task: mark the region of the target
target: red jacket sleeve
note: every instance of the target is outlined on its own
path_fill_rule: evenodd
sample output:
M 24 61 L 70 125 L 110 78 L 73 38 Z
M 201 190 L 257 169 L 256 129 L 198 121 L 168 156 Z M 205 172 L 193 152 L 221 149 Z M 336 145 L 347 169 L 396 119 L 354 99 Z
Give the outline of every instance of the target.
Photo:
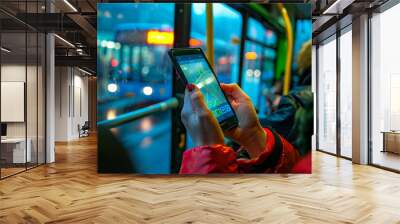
M 248 160 L 242 159 L 236 159 L 236 152 L 229 147 L 222 145 L 201 146 L 190 149 L 184 152 L 183 157 L 180 174 L 196 174 L 219 173 L 289 173 L 299 159 L 299 155 L 296 149 L 280 135 L 265 127 L 265 130 L 267 137 L 266 147 L 262 154 L 257 158 Z

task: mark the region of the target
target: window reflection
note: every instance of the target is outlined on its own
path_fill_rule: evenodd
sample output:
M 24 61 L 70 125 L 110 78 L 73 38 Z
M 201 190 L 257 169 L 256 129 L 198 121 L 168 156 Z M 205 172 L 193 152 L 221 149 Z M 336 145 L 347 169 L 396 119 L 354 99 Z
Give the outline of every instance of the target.
M 250 42 L 246 42 L 245 47 L 245 57 L 243 69 L 242 84 L 243 89 L 248 95 L 252 100 L 256 108 L 258 108 L 258 97 L 260 90 L 260 79 L 262 68 L 261 69 L 262 61 L 262 48 L 260 45 Z
M 6 14 L 0 13 L 1 20 L 9 22 L 3 23 L 1 29 L 0 51 L 1 83 L 0 87 L 1 93 L 1 123 L 0 166 L 0 178 L 6 177 L 36 166 L 45 162 L 45 87 L 45 78 L 44 74 L 45 56 L 45 36 L 37 30 L 28 27 L 18 22 L 13 18 Z M 25 13 L 39 13 L 43 12 L 39 6 L 43 4 L 43 1 L 27 2 L 18 2 L 8 1 L 0 4 L 12 12 L 18 12 L 21 16 Z
M 263 116 L 269 113 L 271 108 L 268 104 L 269 90 L 270 90 L 275 79 L 275 64 L 277 37 L 274 31 L 265 27 L 263 24 L 253 18 L 249 18 L 247 36 L 245 44 L 245 51 L 242 75 L 242 89 L 248 94 L 256 108 L 260 116 Z
M 350 29 L 348 32 L 342 34 L 340 38 L 340 120 L 341 124 L 340 125 L 341 129 L 340 130 L 341 136 L 340 140 L 341 144 L 341 155 L 350 158 L 352 157 L 352 33 Z
M 215 66 L 214 70 L 216 73 L 220 82 L 227 83 L 238 82 L 240 45 L 240 39 L 242 23 L 242 18 L 240 13 L 226 5 L 219 3 L 213 4 L 214 26 L 214 50 Z M 190 47 L 200 47 L 206 52 L 206 3 L 194 3 L 192 6 L 191 29 Z
M 171 96 L 172 88 L 172 67 L 167 55 L 167 50 L 173 46 L 174 4 L 132 4 L 103 4 L 99 5 L 98 20 L 100 25 L 98 31 L 98 55 L 99 61 L 98 70 L 99 76 L 98 81 L 98 85 L 100 89 L 98 96 L 99 106 L 98 108 L 100 120 L 107 119 L 108 110 L 112 109 L 117 115 L 122 113 L 167 99 Z M 152 91 L 147 91 L 150 87 Z
M 332 153 L 336 153 L 336 40 L 334 35 L 330 41 L 319 46 L 318 51 L 318 90 L 319 94 L 318 99 L 318 107 L 319 119 L 318 123 L 319 127 L 318 140 L 318 145 L 319 149 Z
M 378 165 L 397 170 L 400 170 L 400 106 L 399 102 L 400 88 L 400 66 L 398 56 L 400 49 L 399 41 L 400 37 L 400 32 L 394 27 L 398 27 L 398 21 L 400 21 L 400 6 L 399 4 L 387 10 L 382 13 L 376 14 L 371 18 L 371 51 L 373 52 L 371 55 L 371 94 L 370 99 L 371 109 L 370 113 L 371 119 L 371 123 L 370 127 L 372 146 L 372 163 Z
M 257 41 L 262 42 L 269 46 L 275 46 L 277 42 L 277 37 L 275 33 L 271 30 L 270 29 L 266 29 L 265 26 L 258 21 L 253 18 L 249 18 L 248 23 L 248 30 L 247 34 L 249 38 L 250 38 Z
M 173 46 L 174 28 L 174 4 L 145 4 L 141 3 L 113 4 L 98 4 L 98 66 L 97 70 L 98 78 L 97 84 L 99 89 L 97 97 L 98 101 L 98 120 L 113 119 L 122 114 L 165 100 L 172 96 L 172 66 L 167 54 L 168 50 Z M 171 172 L 171 113 L 167 111 L 151 115 L 119 126 L 112 129 L 113 136 L 118 140 L 118 144 L 113 145 L 114 150 L 123 150 L 131 161 L 134 172 L 145 174 L 167 174 Z

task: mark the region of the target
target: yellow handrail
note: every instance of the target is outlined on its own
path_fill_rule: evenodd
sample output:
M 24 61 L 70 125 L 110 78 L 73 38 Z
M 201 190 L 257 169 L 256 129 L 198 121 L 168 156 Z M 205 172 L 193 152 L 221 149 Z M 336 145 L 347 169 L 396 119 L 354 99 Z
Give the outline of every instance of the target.
M 206 54 L 212 68 L 214 68 L 214 39 L 213 20 L 213 12 L 212 3 L 206 3 Z
M 287 37 L 287 58 L 285 66 L 284 84 L 283 89 L 283 94 L 286 95 L 289 93 L 291 78 L 291 66 L 292 62 L 293 42 L 293 34 L 292 25 L 286 9 L 281 2 L 280 4 L 279 2 L 278 7 L 281 12 L 282 16 L 284 20 L 286 33 Z

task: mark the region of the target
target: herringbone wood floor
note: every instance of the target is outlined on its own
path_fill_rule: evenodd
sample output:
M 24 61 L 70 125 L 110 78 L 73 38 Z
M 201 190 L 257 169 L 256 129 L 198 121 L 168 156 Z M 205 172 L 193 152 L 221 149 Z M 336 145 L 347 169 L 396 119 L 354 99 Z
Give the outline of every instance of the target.
M 199 177 L 114 175 L 97 175 L 96 170 L 96 139 L 91 137 L 66 144 L 57 144 L 56 163 L 40 167 L 7 179 L 0 181 L 0 223 L 174 223 L 346 223 L 400 223 L 400 175 L 367 166 L 352 165 L 351 162 L 318 152 L 313 154 L 313 175 L 239 175 Z

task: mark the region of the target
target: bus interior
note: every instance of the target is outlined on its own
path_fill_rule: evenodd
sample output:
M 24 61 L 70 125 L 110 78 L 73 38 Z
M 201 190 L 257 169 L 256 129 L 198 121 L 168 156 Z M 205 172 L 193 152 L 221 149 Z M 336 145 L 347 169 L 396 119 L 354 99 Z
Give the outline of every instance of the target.
M 166 174 L 178 172 L 183 151 L 193 144 L 179 121 L 179 102 L 175 108 L 161 103 L 168 102 L 177 103 L 170 99 L 181 97 L 185 87 L 175 78 L 175 72 L 166 52 L 173 47 L 200 47 L 207 53 L 208 30 L 207 19 L 212 18 L 213 31 L 212 35 L 214 62 L 214 70 L 219 81 L 223 83 L 237 83 L 251 98 L 260 118 L 268 116 L 273 110 L 272 101 L 269 96 L 274 94 L 279 82 L 281 85 L 285 75 L 290 75 L 290 82 L 285 92 L 298 86 L 298 81 L 296 58 L 302 45 L 311 39 L 312 29 L 311 4 L 278 4 L 240 3 L 234 4 L 212 3 L 212 17 L 206 14 L 207 3 L 194 3 L 176 4 L 172 3 L 156 4 L 122 3 L 118 4 L 98 4 L 97 62 L 97 112 L 99 128 L 99 162 L 105 162 L 104 166 L 99 165 L 99 172 L 130 172 L 146 174 Z M 164 105 L 164 109 L 148 114 L 144 110 L 155 105 Z M 113 159 L 107 159 L 110 155 L 100 148 L 111 148 Z M 288 21 L 290 25 L 292 37 L 288 38 Z M 133 114 L 139 115 L 134 119 L 123 119 Z M 285 23 L 283 11 L 289 16 Z M 128 160 L 127 166 L 123 160 Z

